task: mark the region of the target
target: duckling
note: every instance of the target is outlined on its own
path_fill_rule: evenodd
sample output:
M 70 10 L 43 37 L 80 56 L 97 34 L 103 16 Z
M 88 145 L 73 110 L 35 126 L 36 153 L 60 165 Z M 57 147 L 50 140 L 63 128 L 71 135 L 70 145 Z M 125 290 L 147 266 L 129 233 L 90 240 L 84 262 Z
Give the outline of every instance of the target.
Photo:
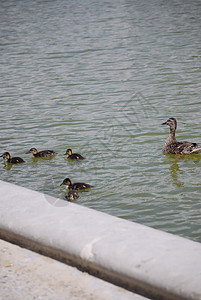
M 27 153 L 26 151 L 26 154 L 31 153 L 33 154 L 33 157 L 44 157 L 51 156 L 56 154 L 56 152 L 52 150 L 45 150 L 37 152 L 39 151 L 35 148 L 31 148 Z
M 11 157 L 10 153 L 8 152 L 6 152 L 0 156 L 1 157 L 3 157 L 6 161 L 6 162 L 14 164 L 20 163 L 24 163 L 25 162 L 22 158 L 18 157 Z
M 176 140 L 175 134 L 177 126 L 177 120 L 174 118 L 170 118 L 165 122 L 160 125 L 169 125 L 170 129 L 170 133 L 167 138 L 163 146 L 163 151 L 164 153 L 177 154 L 181 155 L 184 154 L 199 153 L 197 152 L 201 151 L 201 146 L 200 146 L 196 143 L 189 142 L 185 141 L 180 141 L 180 142 Z
M 70 190 L 65 197 L 68 201 L 72 201 L 77 199 L 79 197 L 78 193 L 74 190 Z
M 65 154 L 63 155 L 67 155 L 67 158 L 70 159 L 82 160 L 85 159 L 82 155 L 76 153 L 72 153 L 72 149 L 67 149 Z
M 67 186 L 67 189 L 72 190 L 85 190 L 90 188 L 94 186 L 84 183 L 81 182 L 75 183 L 72 184 L 71 180 L 69 178 L 65 178 L 67 179 L 64 179 L 62 183 L 61 182 L 60 186 L 65 185 Z

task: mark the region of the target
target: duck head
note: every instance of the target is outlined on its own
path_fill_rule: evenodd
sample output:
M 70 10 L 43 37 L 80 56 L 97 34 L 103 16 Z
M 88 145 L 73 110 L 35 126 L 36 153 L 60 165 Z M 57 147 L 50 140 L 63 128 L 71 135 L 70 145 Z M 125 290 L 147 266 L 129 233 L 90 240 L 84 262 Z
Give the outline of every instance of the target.
M 61 184 L 60 185 L 60 186 L 65 185 L 67 186 L 67 189 L 70 185 L 71 187 L 71 180 L 69 178 L 65 178 Z
M 3 153 L 0 157 L 2 157 L 6 159 L 10 159 L 11 157 L 10 153 L 8 152 L 4 152 L 6 153 Z
M 65 154 L 63 155 L 68 155 L 68 156 L 72 155 L 72 149 L 67 149 Z
M 26 154 L 31 153 L 33 154 L 37 154 L 38 152 L 39 151 L 35 148 L 31 148 L 27 153 L 26 151 Z
M 169 125 L 170 127 L 170 129 L 176 130 L 177 126 L 177 122 L 175 118 L 170 118 L 165 122 L 160 125 Z

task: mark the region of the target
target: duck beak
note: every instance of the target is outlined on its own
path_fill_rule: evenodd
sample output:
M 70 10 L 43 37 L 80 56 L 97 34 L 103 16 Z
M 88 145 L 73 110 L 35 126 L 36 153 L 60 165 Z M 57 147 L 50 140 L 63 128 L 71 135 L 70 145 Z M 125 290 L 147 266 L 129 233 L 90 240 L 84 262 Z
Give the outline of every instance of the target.
M 167 125 L 167 122 L 165 122 L 160 125 Z
M 64 185 L 63 181 L 60 185 L 60 186 Z
M 25 153 L 25 154 L 29 154 L 30 152 L 30 150 Z
M 0 155 L 0 157 L 3 157 L 3 155 L 4 154 Z

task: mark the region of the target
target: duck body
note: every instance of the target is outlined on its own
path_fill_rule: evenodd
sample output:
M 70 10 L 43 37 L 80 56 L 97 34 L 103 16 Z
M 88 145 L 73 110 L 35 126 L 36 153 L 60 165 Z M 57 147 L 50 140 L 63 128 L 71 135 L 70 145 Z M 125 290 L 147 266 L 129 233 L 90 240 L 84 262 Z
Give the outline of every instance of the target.
M 81 182 L 74 183 L 72 184 L 71 180 L 69 178 L 65 178 L 67 179 L 64 179 L 60 186 L 65 185 L 67 186 L 67 189 L 72 190 L 85 190 L 90 188 L 94 186 Z
M 27 153 L 26 151 L 26 154 L 31 153 L 33 154 L 33 157 L 46 157 L 51 156 L 56 154 L 56 152 L 52 150 L 47 150 L 39 151 L 35 148 L 31 148 Z
M 6 152 L 0 156 L 2 157 L 7 161 L 5 162 L 15 164 L 20 163 L 24 163 L 25 161 L 20 157 L 11 157 L 10 153 L 9 152 Z
M 67 149 L 65 154 L 63 155 L 67 155 L 68 160 L 69 159 L 76 160 L 81 160 L 85 159 L 83 156 L 77 153 L 73 153 L 72 150 L 73 149 Z
M 72 201 L 77 199 L 79 197 L 78 193 L 74 190 L 70 190 L 66 195 L 65 197 L 68 201 Z
M 170 133 L 167 138 L 163 146 L 163 151 L 164 153 L 175 154 L 180 154 L 178 155 L 186 154 L 197 153 L 201 151 L 201 146 L 196 143 L 194 143 L 186 141 L 177 141 L 175 134 L 177 126 L 177 122 L 175 118 L 170 118 L 165 122 L 161 124 L 164 125 L 168 125 L 170 128 Z

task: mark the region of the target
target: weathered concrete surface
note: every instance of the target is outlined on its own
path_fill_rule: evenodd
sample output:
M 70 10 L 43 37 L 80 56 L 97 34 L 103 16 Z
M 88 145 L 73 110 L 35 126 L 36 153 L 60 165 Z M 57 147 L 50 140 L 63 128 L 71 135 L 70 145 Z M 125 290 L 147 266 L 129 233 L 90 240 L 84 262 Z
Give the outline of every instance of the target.
M 132 222 L 124 220 L 90 209 L 17 186 L 0 181 L 0 237 L 12 241 L 36 251 L 79 267 L 115 284 L 153 299 L 161 299 L 173 300 L 177 299 L 196 300 L 201 299 L 201 244 L 170 234 L 163 232 Z
M 74 268 L 62 263 L 12 244 L 2 240 L 0 240 L 0 299 L 5 300 L 20 300 L 24 299 L 29 300 L 38 299 L 51 300 L 112 300 L 146 300 L 145 298 L 118 287 L 89 275 Z

